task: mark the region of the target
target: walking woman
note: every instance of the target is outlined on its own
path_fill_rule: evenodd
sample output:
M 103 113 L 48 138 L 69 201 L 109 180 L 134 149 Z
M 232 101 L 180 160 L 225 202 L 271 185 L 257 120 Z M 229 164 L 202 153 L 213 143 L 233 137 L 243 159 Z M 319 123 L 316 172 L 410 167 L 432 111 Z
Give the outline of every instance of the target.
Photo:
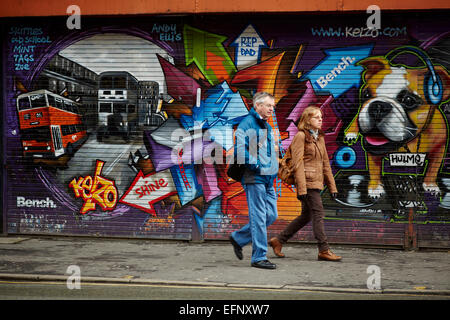
M 284 257 L 282 251 L 282 245 L 304 226 L 311 221 L 314 235 L 318 243 L 318 260 L 338 261 L 342 258 L 336 255 L 330 250 L 324 230 L 324 210 L 320 194 L 326 183 L 333 198 L 337 197 L 337 189 L 330 165 L 325 144 L 324 134 L 321 129 L 322 125 L 322 111 L 316 106 L 309 106 L 304 111 L 299 122 L 298 127 L 299 131 L 294 138 L 290 147 L 291 151 L 292 160 L 295 165 L 295 182 L 297 193 L 297 197 L 302 203 L 302 214 L 296 218 L 280 233 L 269 241 L 269 245 L 273 248 L 275 255 L 279 257 Z

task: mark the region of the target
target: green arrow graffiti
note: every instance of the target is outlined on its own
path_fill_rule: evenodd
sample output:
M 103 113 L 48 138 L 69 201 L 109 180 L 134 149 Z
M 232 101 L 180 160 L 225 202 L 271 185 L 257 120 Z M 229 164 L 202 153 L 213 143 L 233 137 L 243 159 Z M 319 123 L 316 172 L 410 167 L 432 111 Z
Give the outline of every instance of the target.
M 236 71 L 236 67 L 221 43 L 226 40 L 225 36 L 218 35 L 195 28 L 185 24 L 183 31 L 184 36 L 185 58 L 187 66 L 194 62 L 212 86 L 232 77 Z

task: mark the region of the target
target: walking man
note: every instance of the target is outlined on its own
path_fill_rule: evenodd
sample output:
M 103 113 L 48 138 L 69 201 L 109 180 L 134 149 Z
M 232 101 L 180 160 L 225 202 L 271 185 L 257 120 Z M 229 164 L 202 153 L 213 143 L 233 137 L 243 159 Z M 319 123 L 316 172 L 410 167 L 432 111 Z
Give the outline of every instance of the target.
M 238 126 L 236 132 L 235 153 L 238 163 L 245 163 L 245 171 L 241 181 L 247 198 L 249 221 L 245 226 L 230 235 L 230 240 L 238 259 L 243 260 L 242 248 L 252 241 L 252 249 L 251 266 L 257 268 L 276 269 L 276 265 L 267 260 L 267 228 L 277 219 L 277 197 L 273 185 L 274 180 L 278 172 L 278 158 L 271 126 L 267 122 L 275 108 L 274 97 L 266 92 L 257 92 L 253 98 L 253 107 L 247 115 Z

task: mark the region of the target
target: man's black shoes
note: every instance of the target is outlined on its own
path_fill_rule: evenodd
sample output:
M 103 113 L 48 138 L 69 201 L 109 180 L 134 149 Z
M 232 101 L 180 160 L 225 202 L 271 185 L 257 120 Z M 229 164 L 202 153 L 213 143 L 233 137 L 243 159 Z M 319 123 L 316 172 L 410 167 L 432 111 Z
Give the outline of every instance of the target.
M 241 260 L 243 259 L 242 247 L 240 247 L 238 243 L 233 239 L 231 235 L 230 235 L 229 239 L 232 245 L 233 245 L 234 251 L 235 254 L 238 259 Z
M 276 269 L 276 265 L 272 263 L 268 260 L 263 260 L 257 262 L 251 263 L 252 268 L 253 267 L 265 269 Z M 243 259 L 243 255 L 242 248 L 233 238 L 230 234 L 229 239 L 233 247 L 234 251 L 235 254 L 238 259 L 241 260 Z
M 251 263 L 252 268 L 253 267 L 265 269 L 276 269 L 276 264 L 271 263 L 269 260 L 262 260 L 257 262 Z

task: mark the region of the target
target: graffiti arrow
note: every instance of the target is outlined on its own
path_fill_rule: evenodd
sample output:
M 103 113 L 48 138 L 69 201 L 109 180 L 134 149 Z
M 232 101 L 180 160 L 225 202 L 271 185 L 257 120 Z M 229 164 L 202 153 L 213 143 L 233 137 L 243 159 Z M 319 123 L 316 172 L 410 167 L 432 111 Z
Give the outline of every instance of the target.
M 226 37 L 214 34 L 186 25 L 185 25 L 183 30 L 184 36 L 185 56 L 186 66 L 194 62 L 212 86 L 219 83 L 225 78 L 230 79 L 232 75 L 236 72 L 236 67 L 221 43 L 226 40 Z M 226 73 L 223 75 L 224 69 Z
M 229 46 L 236 47 L 235 56 L 235 62 L 238 70 L 254 65 L 256 65 L 260 61 L 262 48 L 267 48 L 268 46 L 259 34 L 250 23 L 244 30 Z
M 274 93 L 276 80 L 278 75 L 278 71 L 285 52 L 283 52 L 258 64 L 239 71 L 233 78 L 232 85 L 240 84 L 251 81 L 256 81 L 256 89 L 259 91 L 264 91 L 270 93 Z
M 309 72 L 302 77 L 301 80 L 310 79 L 310 80 L 316 93 L 322 94 L 329 93 L 336 98 L 342 94 L 350 88 L 359 86 L 361 78 L 360 76 L 363 69 L 363 67 L 355 65 L 360 60 L 368 57 L 372 50 L 373 46 L 372 44 L 366 45 L 324 50 L 326 57 Z
M 132 206 L 155 216 L 156 214 L 153 204 L 165 198 L 177 193 L 174 181 L 173 182 L 171 171 L 168 169 L 157 173 L 154 172 L 144 176 L 142 170 L 138 173 L 130 187 L 122 197 L 119 202 Z
M 172 64 L 159 55 L 157 53 L 157 57 L 162 69 L 163 70 L 168 93 L 176 100 L 183 101 L 190 106 L 194 105 L 197 90 L 200 86 L 193 78 L 184 73 L 178 69 Z
M 207 90 L 206 97 L 201 103 L 200 107 L 194 108 L 192 116 L 184 115 L 180 116 L 180 121 L 187 130 L 202 128 L 203 129 L 208 129 L 214 141 L 218 143 L 228 150 L 233 146 L 232 129 L 233 125 L 238 123 L 249 113 L 245 105 L 240 94 L 232 91 L 226 81 Z M 195 127 L 195 124 L 200 125 L 200 127 Z
M 230 78 L 230 76 L 224 65 L 225 58 L 221 56 L 217 55 L 212 52 L 208 50 L 206 52 L 207 61 L 206 59 L 206 69 L 208 73 L 209 71 L 212 77 L 213 74 L 215 78 L 213 80 L 214 83 L 219 83 L 223 81 L 228 81 Z

